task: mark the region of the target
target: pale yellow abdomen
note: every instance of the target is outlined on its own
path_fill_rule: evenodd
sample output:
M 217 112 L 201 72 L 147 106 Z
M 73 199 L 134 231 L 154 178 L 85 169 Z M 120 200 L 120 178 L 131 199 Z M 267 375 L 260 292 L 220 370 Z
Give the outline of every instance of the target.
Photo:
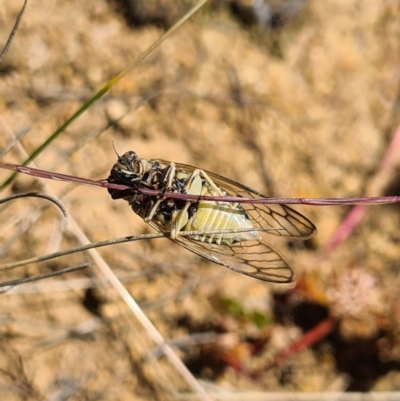
M 229 203 L 217 202 L 200 202 L 196 212 L 188 221 L 182 229 L 184 231 L 209 231 L 224 230 L 247 229 L 254 228 L 245 211 L 239 204 L 234 205 Z M 193 239 L 204 242 L 230 245 L 236 242 L 259 239 L 258 231 L 246 231 L 248 232 L 236 233 L 201 235 L 193 236 Z

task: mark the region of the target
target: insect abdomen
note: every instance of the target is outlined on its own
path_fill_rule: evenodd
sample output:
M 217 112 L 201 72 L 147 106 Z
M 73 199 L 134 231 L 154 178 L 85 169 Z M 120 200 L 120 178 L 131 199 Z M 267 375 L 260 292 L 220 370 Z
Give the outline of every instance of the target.
M 225 230 L 246 229 L 255 228 L 247 216 L 245 211 L 239 204 L 233 205 L 228 203 L 218 202 L 199 202 L 196 213 L 192 216 L 183 228 L 184 231 L 208 231 Z M 220 244 L 230 245 L 236 242 L 260 239 L 257 231 L 239 232 L 239 233 L 201 235 L 193 236 L 193 239 L 204 242 Z

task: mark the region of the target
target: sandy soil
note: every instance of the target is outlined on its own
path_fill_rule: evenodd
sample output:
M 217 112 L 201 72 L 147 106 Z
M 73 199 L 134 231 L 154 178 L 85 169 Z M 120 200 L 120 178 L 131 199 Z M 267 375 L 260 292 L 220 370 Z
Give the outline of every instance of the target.
M 400 8 L 397 1 L 311 1 L 287 1 L 276 8 L 272 23 L 250 24 L 246 7 L 252 2 L 210 2 L 53 142 L 34 162 L 42 169 L 97 179 L 106 178 L 116 158 L 112 143 L 119 154 L 132 149 L 145 158 L 159 158 L 195 165 L 242 182 L 268 195 L 290 197 L 331 197 L 398 194 L 398 166 L 394 155 L 386 175 L 379 168 L 398 120 Z M 323 252 L 350 208 L 328 207 L 296 207 L 318 226 L 318 235 L 307 242 L 270 242 L 284 252 L 299 275 L 298 286 L 270 284 L 248 278 L 208 262 L 164 239 L 106 247 L 98 251 L 196 378 L 229 391 L 382 391 L 400 391 L 399 207 L 395 206 L 371 206 L 355 230 L 335 250 Z M 191 389 L 117 295 L 98 274 L 98 261 L 86 271 L 15 288 L 0 297 L 0 395 L 6 400 L 117 400 L 174 399 Z M 15 134 L 28 127 L 31 131 L 3 160 L 19 164 L 88 98 L 158 38 L 193 2 L 161 2 L 162 13 L 153 11 L 149 1 L 146 10 L 103 0 L 94 1 L 30 1 L 12 47 L 0 66 L 0 147 L 4 148 Z M 106 190 L 20 176 L 2 195 L 34 190 L 58 195 L 77 225 L 63 219 L 60 212 L 40 199 L 18 200 L 1 208 L 1 261 L 9 262 L 79 245 L 78 228 L 92 241 L 153 232 L 123 201 L 112 201 Z M 83 252 L 2 274 L 2 281 L 91 261 L 93 256 Z M 335 326 L 316 343 L 272 366 L 275 356 L 308 331 L 327 321 Z M 0 41 L 4 44 L 22 5 L 22 1 L 0 2 Z M 9 172 L 0 170 L 1 182 L 9 176 Z

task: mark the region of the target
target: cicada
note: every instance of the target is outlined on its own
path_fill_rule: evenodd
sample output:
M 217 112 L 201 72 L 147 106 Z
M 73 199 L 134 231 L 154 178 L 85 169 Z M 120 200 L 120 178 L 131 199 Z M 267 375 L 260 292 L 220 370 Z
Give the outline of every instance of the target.
M 262 280 L 278 283 L 287 283 L 294 280 L 294 272 L 279 252 L 275 250 L 266 243 L 261 231 L 287 238 L 306 239 L 316 233 L 316 227 L 307 218 L 286 205 L 254 204 L 213 200 L 189 200 L 169 198 L 164 195 L 175 193 L 191 195 L 201 195 L 219 197 L 231 196 L 258 199 L 266 197 L 253 189 L 217 174 L 188 165 L 157 159 L 148 160 L 141 158 L 133 151 L 129 151 L 121 156 L 111 170 L 108 182 L 131 187 L 135 191 L 127 190 L 108 189 L 113 199 L 125 199 L 134 211 L 158 232 L 167 233 L 169 239 L 190 251 L 202 257 L 240 273 Z M 157 190 L 160 195 L 149 195 L 139 189 Z M 184 237 L 183 232 L 197 232 Z

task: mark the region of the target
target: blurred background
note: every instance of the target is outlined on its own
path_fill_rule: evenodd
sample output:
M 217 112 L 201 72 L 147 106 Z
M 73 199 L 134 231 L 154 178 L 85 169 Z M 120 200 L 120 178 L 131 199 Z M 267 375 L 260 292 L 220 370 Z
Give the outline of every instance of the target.
M 269 196 L 298 197 L 335 197 L 399 194 L 397 144 L 390 144 L 399 120 L 400 8 L 398 1 L 211 0 L 202 9 L 74 123 L 34 161 L 38 168 L 95 179 L 105 179 L 116 160 L 113 144 L 119 154 L 132 149 L 145 159 L 158 158 L 195 165 L 241 182 Z M 319 234 L 306 242 L 270 242 L 286 255 L 299 275 L 297 285 L 270 284 L 245 277 L 204 260 L 163 238 L 103 248 L 98 251 L 196 378 L 208 389 L 232 396 L 237 391 L 400 391 L 400 381 L 399 206 L 370 206 L 348 236 L 337 240 L 337 230 L 351 208 L 339 207 L 296 207 L 316 224 Z M 18 287 L 0 295 L 0 395 L 7 400 L 177 399 L 191 390 L 112 289 L 96 275 L 96 264 L 83 272 Z M 43 0 L 29 3 L 12 46 L 0 65 L 0 147 L 4 149 L 21 130 L 31 129 L 2 161 L 20 163 L 96 91 L 148 47 L 194 5 L 194 1 L 99 0 L 95 2 Z M 153 232 L 123 201 L 113 201 L 105 189 L 37 179 L 20 175 L 1 195 L 32 191 L 50 191 L 59 197 L 78 226 L 91 241 Z M 76 228 L 42 200 L 22 199 L 1 207 L 1 260 L 6 263 L 79 245 Z M 84 252 L 1 274 L 1 281 L 50 271 L 92 260 Z M 24 2 L 0 2 L 0 44 L 4 45 Z M 0 169 L 2 183 L 11 173 Z

